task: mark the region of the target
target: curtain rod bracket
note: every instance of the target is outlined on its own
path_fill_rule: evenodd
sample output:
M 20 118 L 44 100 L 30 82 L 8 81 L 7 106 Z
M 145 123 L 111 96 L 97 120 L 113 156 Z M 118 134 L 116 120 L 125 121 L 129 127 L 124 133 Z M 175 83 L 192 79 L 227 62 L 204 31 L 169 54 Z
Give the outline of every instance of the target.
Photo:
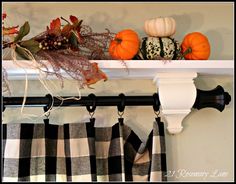
M 158 73 L 155 77 L 153 81 L 157 85 L 160 103 L 161 105 L 161 111 L 167 123 L 167 129 L 170 134 L 176 134 L 181 132 L 183 128 L 182 123 L 183 119 L 191 112 L 191 109 L 196 99 L 197 94 L 197 90 L 194 83 L 193 79 L 197 77 L 197 72 L 184 72 L 178 73 L 172 72 L 170 73 Z

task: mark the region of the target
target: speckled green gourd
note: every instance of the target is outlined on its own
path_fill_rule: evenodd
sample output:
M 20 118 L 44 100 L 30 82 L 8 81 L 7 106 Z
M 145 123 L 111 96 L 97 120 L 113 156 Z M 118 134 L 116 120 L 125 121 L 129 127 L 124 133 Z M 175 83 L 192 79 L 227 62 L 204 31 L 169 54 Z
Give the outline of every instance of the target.
M 139 52 L 138 55 L 139 58 L 149 60 L 168 59 L 173 60 L 177 59 L 180 53 L 181 48 L 178 42 L 172 38 L 168 37 L 144 37 L 142 40 L 142 44 Z

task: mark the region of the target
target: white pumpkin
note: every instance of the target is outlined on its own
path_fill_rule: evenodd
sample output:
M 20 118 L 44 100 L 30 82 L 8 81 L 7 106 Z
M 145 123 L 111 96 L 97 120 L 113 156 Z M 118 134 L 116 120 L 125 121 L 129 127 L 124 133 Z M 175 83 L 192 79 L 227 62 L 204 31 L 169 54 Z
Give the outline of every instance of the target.
M 144 31 L 145 31 L 147 35 L 157 37 L 166 37 L 174 35 L 176 31 L 176 24 L 175 20 L 171 17 L 157 17 L 159 18 L 150 19 L 145 21 L 144 26 Z

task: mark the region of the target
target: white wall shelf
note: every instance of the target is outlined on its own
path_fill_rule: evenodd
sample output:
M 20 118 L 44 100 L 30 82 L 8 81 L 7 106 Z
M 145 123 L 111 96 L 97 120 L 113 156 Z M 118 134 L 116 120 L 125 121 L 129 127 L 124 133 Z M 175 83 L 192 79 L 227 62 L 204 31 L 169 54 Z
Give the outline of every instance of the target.
M 170 72 L 194 72 L 199 73 L 197 74 L 201 76 L 212 75 L 233 75 L 234 71 L 234 60 L 173 60 L 169 61 L 153 60 L 126 60 L 124 61 L 129 69 L 129 74 L 120 60 L 91 60 L 91 62 L 97 62 L 101 70 L 106 73 L 109 79 L 153 79 L 157 73 Z M 2 66 L 7 70 L 9 80 L 21 80 L 25 79 L 25 71 L 26 70 L 28 75 L 28 79 L 32 80 L 37 79 L 38 74 L 37 70 L 31 69 L 28 67 L 31 61 L 23 60 L 17 62 L 22 65 L 26 69 L 24 70 L 16 65 L 10 60 L 3 60 Z M 55 79 L 55 77 L 50 77 Z

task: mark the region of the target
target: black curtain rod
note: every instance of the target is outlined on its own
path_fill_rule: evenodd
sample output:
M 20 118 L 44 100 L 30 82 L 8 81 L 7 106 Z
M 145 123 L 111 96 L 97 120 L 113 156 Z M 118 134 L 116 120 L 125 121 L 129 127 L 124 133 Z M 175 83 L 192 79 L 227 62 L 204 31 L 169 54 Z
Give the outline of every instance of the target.
M 123 105 L 128 106 L 154 106 L 159 109 L 160 103 L 159 98 L 157 93 L 154 93 L 153 96 L 125 96 L 123 93 L 118 96 L 95 96 L 93 93 L 88 96 L 82 96 L 80 100 L 76 100 L 72 99 L 66 100 L 62 103 L 60 99 L 53 97 L 53 102 L 54 100 L 53 106 L 95 106 L 93 105 L 100 106 L 119 106 L 122 102 L 122 96 L 123 98 Z M 217 108 L 219 111 L 223 111 L 226 105 L 228 105 L 231 100 L 231 97 L 228 92 L 224 92 L 224 88 L 218 85 L 215 89 L 207 91 L 202 91 L 204 90 L 197 89 L 197 95 L 196 100 L 193 106 L 193 108 L 199 109 L 207 107 Z M 48 95 L 44 97 L 26 97 L 25 107 L 41 107 L 50 106 L 51 101 Z M 3 97 L 3 110 L 5 110 L 5 107 L 16 106 L 21 106 L 23 101 L 23 97 Z M 62 98 L 67 98 L 70 96 L 65 96 Z

